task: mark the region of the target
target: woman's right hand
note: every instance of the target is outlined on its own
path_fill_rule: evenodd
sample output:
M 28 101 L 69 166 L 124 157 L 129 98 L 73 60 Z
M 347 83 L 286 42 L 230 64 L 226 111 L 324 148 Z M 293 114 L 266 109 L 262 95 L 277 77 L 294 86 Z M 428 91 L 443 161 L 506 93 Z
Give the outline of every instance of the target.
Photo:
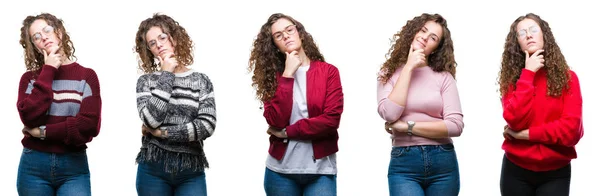
M 405 66 L 410 69 L 418 68 L 426 65 L 426 60 L 427 60 L 424 53 L 424 50 L 422 49 L 413 50 L 413 48 L 412 44 L 411 44 L 407 58 L 407 61 Z
M 525 55 L 525 68 L 533 72 L 537 72 L 540 68 L 544 66 L 544 63 L 545 61 L 542 55 L 539 54 L 545 50 L 540 49 L 535 52 L 530 56 L 529 57 L 529 53 L 526 51 L 524 51 Z
M 285 69 L 282 75 L 283 77 L 292 78 L 296 71 L 302 63 L 302 60 L 298 54 L 298 52 L 297 51 L 293 51 L 290 53 L 286 52 L 286 56 Z
M 175 53 L 166 53 L 166 54 L 156 57 L 159 59 L 161 67 L 161 70 L 171 72 L 175 71 L 174 70 L 178 65 L 178 63 L 175 55 L 173 54 Z
M 44 64 L 52 66 L 58 69 L 62 63 L 62 55 L 59 53 L 57 53 L 60 47 L 58 46 L 53 46 L 51 49 L 51 51 L 49 55 L 46 51 L 47 50 L 42 49 L 44 56 Z

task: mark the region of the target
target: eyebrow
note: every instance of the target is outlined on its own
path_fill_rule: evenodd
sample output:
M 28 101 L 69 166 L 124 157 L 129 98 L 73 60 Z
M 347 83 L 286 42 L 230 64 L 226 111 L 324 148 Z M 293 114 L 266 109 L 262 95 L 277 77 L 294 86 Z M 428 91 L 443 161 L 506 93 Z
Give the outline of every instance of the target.
M 282 33 L 282 31 L 285 31 L 288 27 L 293 26 L 295 25 L 293 24 L 289 24 L 291 25 L 286 26 L 283 30 L 277 31 L 271 34 L 274 35 L 278 33 Z
M 430 33 L 433 34 L 438 40 L 439 38 L 440 37 L 436 34 L 432 32 Z M 429 32 L 428 28 L 424 26 L 422 27 L 428 32 Z

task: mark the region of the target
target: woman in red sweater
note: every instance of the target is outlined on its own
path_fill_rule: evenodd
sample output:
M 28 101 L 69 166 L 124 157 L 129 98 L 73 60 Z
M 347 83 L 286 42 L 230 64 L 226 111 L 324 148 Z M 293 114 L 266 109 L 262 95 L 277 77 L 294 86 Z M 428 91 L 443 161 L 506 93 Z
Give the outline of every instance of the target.
M 262 27 L 254 43 L 249 62 L 249 70 L 255 72 L 252 78 L 253 84 L 257 91 L 256 95 L 264 104 L 264 116 L 269 126 L 268 131 L 270 144 L 266 167 L 264 182 L 264 188 L 267 195 L 336 195 L 336 177 L 337 171 L 335 154 L 338 150 L 338 129 L 343 107 L 343 94 L 338 69 L 334 66 L 325 62 L 311 35 L 307 32 L 302 24 L 291 17 L 277 13 L 270 16 L 266 23 Z
M 85 145 L 98 135 L 100 127 L 101 107 L 100 88 L 97 76 L 94 70 L 79 65 L 75 60 L 73 44 L 63 25 L 63 21 L 48 13 L 44 13 L 39 15 L 26 17 L 22 25 L 20 43 L 24 50 L 24 54 L 27 71 L 22 75 L 19 85 L 17 107 L 21 120 L 25 127 L 23 131 L 24 137 L 21 142 L 24 147 L 18 169 L 17 190 L 20 196 L 35 195 L 91 195 L 90 175 Z
M 505 140 L 502 147 L 505 151 L 502 168 L 500 185 L 502 195 L 518 196 L 523 195 L 542 195 L 546 196 L 561 195 L 569 195 L 571 172 L 570 161 L 577 157 L 575 146 L 583 135 L 582 116 L 582 100 L 578 77 L 569 67 L 555 40 L 548 23 L 535 14 L 530 13 L 516 19 L 511 26 L 506 40 L 499 77 L 500 91 L 502 96 L 503 116 L 507 123 L 504 132 Z

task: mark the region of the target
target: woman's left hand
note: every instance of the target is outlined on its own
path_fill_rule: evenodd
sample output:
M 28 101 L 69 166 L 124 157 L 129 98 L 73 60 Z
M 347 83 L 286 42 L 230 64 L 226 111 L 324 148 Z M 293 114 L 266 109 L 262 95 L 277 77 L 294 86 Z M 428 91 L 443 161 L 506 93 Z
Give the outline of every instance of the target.
M 285 131 L 279 130 L 272 127 L 269 127 L 267 131 L 267 134 L 277 136 L 275 137 L 282 138 L 287 138 L 287 135 Z
M 515 139 L 524 140 L 529 140 L 529 129 L 521 130 L 523 131 L 518 131 L 518 132 L 511 129 L 507 126 L 505 126 L 504 131 L 505 139 L 507 136 L 507 135 Z

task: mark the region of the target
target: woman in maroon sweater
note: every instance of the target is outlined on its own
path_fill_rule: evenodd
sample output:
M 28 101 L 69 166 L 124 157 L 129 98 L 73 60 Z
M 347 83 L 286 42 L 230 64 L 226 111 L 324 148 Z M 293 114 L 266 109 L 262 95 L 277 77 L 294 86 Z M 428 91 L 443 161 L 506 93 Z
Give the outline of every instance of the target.
M 19 165 L 17 181 L 17 188 L 19 195 L 91 195 L 90 176 L 86 152 L 86 144 L 99 134 L 101 108 L 100 87 L 96 73 L 92 69 L 83 67 L 74 61 L 74 47 L 63 25 L 63 21 L 50 14 L 45 13 L 35 16 L 29 16 L 23 21 L 20 43 L 24 50 L 24 54 L 27 71 L 23 74 L 19 84 L 19 90 L 17 108 L 24 126 L 22 143 L 24 147 Z
M 499 77 L 500 91 L 502 96 L 503 116 L 507 123 L 504 132 L 505 140 L 502 147 L 505 151 L 502 169 L 500 185 L 502 195 L 518 196 L 535 195 L 551 196 L 556 195 L 569 195 L 571 172 L 570 161 L 577 157 L 575 146 L 583 135 L 582 116 L 582 100 L 578 77 L 569 67 L 555 40 L 548 23 L 536 15 L 530 13 L 515 20 L 511 26 L 506 40 Z
M 263 115 L 270 127 L 267 132 L 270 136 L 269 156 L 267 156 L 264 186 L 267 195 L 336 195 L 336 177 L 337 171 L 335 154 L 338 150 L 338 129 L 343 107 L 343 94 L 338 69 L 334 66 L 325 62 L 311 35 L 307 32 L 302 24 L 289 16 L 277 13 L 272 15 L 262 27 L 254 43 L 249 62 L 249 70 L 253 71 L 253 86 L 257 89 L 256 96 L 264 103 L 264 111 Z

